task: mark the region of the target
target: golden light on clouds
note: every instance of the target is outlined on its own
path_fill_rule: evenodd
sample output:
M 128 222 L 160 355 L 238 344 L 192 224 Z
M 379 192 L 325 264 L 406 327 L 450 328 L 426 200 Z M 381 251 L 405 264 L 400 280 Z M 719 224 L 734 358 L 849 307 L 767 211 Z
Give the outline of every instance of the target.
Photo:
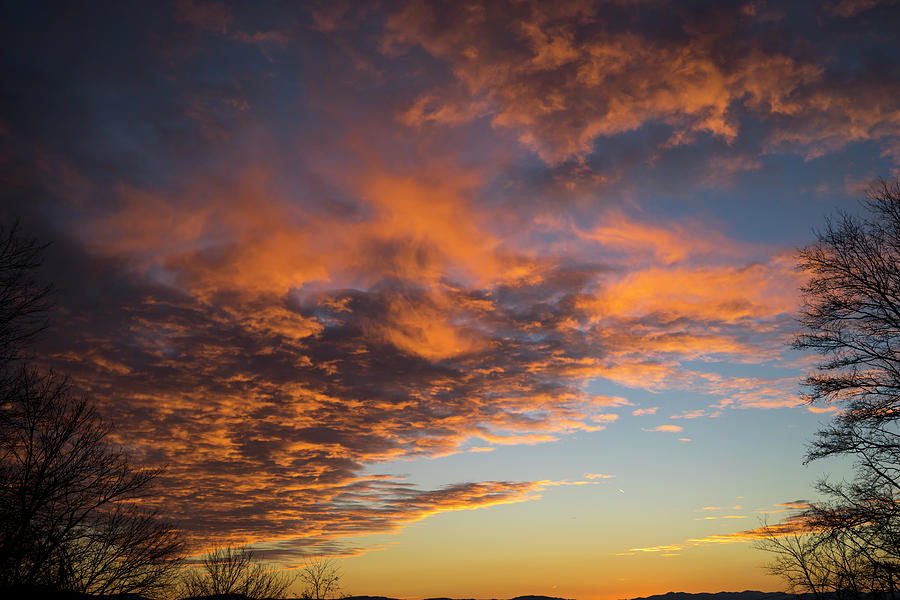
M 485 598 L 540 593 L 594 600 L 704 587 L 701 575 L 729 573 L 755 587 L 769 586 L 737 544 L 761 535 L 748 518 L 802 507 L 773 504 L 803 494 L 802 444 L 838 408 L 805 406 L 798 381 L 816 362 L 789 350 L 803 277 L 795 268 L 795 251 L 829 209 L 854 210 L 861 189 L 877 175 L 894 176 L 900 154 L 900 96 L 892 2 L 846 0 L 786 7 L 773 2 L 629 5 L 621 2 L 405 1 L 246 5 L 226 1 L 182 0 L 129 7 L 14 8 L 4 30 L 10 63 L 7 91 L 0 94 L 0 167 L 4 184 L 0 213 L 50 244 L 41 274 L 58 289 L 56 312 L 39 351 L 42 365 L 66 374 L 117 428 L 115 436 L 142 465 L 168 465 L 152 504 L 176 517 L 197 544 L 214 538 L 254 542 L 274 559 L 293 565 L 314 554 L 353 558 L 358 569 L 389 587 L 408 556 L 419 583 L 396 592 L 403 597 L 444 596 L 466 568 L 539 574 L 547 587 L 520 589 L 512 582 L 476 588 Z M 434 554 L 432 583 L 418 536 L 439 535 L 456 554 Z M 663 559 L 674 566 L 631 566 L 587 580 L 572 564 L 604 570 L 612 556 L 623 565 Z M 703 548 L 727 548 L 723 553 L 703 569 Z M 777 525 L 786 533 L 803 527 L 789 519 Z

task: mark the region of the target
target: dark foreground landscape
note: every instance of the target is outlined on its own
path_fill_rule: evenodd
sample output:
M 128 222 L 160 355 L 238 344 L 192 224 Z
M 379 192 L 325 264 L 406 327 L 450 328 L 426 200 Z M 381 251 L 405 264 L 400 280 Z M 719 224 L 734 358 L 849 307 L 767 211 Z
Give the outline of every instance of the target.
M 747 591 L 738 592 L 696 593 L 674 592 L 631 599 L 632 600 L 812 600 L 816 596 L 812 593 L 796 594 L 781 592 Z M 37 587 L 23 588 L 12 589 L 9 598 L 47 598 L 62 599 L 101 598 L 109 600 L 147 600 L 146 597 L 136 594 L 118 594 L 97 596 L 75 592 L 60 591 Z M 219 595 L 195 596 L 185 600 L 251 600 L 248 596 L 241 594 L 217 594 Z M 344 597 L 339 600 L 401 600 L 395 598 L 380 596 L 357 595 Z M 513 598 L 509 600 L 576 600 L 540 595 L 526 595 Z M 425 600 L 482 600 L 471 598 L 460 599 L 444 597 L 425 598 Z M 824 594 L 823 599 L 832 599 L 834 594 Z

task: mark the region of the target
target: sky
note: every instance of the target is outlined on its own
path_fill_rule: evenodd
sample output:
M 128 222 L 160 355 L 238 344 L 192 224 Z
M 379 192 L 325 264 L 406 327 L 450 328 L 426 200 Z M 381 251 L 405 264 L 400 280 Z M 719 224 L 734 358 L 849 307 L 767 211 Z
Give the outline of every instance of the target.
M 796 253 L 836 211 L 855 212 L 873 180 L 900 176 L 900 5 L 890 0 L 687 2 L 652 0 L 279 2 L 157 1 L 9 3 L 0 30 L 0 217 L 49 245 L 40 275 L 54 285 L 54 316 L 37 349 L 40 364 L 66 374 L 115 427 L 113 437 L 143 466 L 167 466 L 152 499 L 196 544 L 247 543 L 287 569 L 324 555 L 338 561 L 345 592 L 415 599 L 436 596 L 507 598 L 525 593 L 602 600 L 678 591 L 777 590 L 783 585 L 763 569 L 767 557 L 753 546 L 753 529 L 779 522 L 815 496 L 814 481 L 850 473 L 842 462 L 803 463 L 806 446 L 836 407 L 804 405 L 801 381 L 818 360 L 790 349 L 804 276 L 795 267 Z

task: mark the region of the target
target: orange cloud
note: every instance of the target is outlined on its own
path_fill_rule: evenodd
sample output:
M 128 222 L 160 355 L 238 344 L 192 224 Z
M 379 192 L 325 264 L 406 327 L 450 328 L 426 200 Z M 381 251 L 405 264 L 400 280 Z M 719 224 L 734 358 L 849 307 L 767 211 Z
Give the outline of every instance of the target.
M 399 349 L 420 355 L 430 360 L 439 360 L 483 349 L 488 342 L 484 340 L 476 329 L 453 323 L 453 318 L 456 311 L 451 301 L 442 295 L 431 298 L 435 303 L 412 302 L 407 298 L 398 298 L 393 301 L 390 310 L 390 321 L 372 325 L 391 343 Z
M 679 426 L 671 425 L 659 425 L 658 427 L 642 429 L 643 431 L 658 432 L 679 432 L 683 430 L 683 428 Z
M 742 543 L 751 542 L 766 538 L 810 533 L 814 531 L 802 517 L 790 517 L 777 524 L 764 526 L 758 528 L 726 534 L 716 534 L 700 538 L 693 538 L 685 541 L 690 544 L 697 545 Z M 729 518 L 746 518 L 741 516 L 730 516 Z
M 466 198 L 467 191 L 480 183 L 474 174 L 462 172 L 431 174 L 427 172 L 418 177 L 396 176 L 378 172 L 362 180 L 361 192 L 374 211 L 373 219 L 352 233 L 368 241 L 363 244 L 377 244 L 381 241 L 395 240 L 405 246 L 403 252 L 391 256 L 393 262 L 373 265 L 380 268 L 378 274 L 389 274 L 400 277 L 438 279 L 449 271 L 460 270 L 459 275 L 477 282 L 494 281 L 507 275 L 517 276 L 515 265 L 505 263 L 494 251 L 500 241 L 479 223 L 480 217 L 469 204 Z
M 879 75 L 877 66 L 864 65 L 851 75 L 833 71 L 835 48 L 816 46 L 817 52 L 800 53 L 790 46 L 762 45 L 760 31 L 777 31 L 785 22 L 773 11 L 747 5 L 723 9 L 727 19 L 656 7 L 682 35 L 663 39 L 634 19 L 622 24 L 614 5 L 586 7 L 575 3 L 564 7 L 508 2 L 471 2 L 464 11 L 448 5 L 410 1 L 387 19 L 381 51 L 391 57 L 417 46 L 448 66 L 454 79 L 413 95 L 400 119 L 409 127 L 457 126 L 469 120 L 489 118 L 494 128 L 513 131 L 520 143 L 551 164 L 583 161 L 597 149 L 598 142 L 651 126 L 666 126 L 670 135 L 658 145 L 657 153 L 708 136 L 737 146 L 745 122 L 761 123 L 765 135 L 761 149 L 713 157 L 702 183 L 715 186 L 728 185 L 737 172 L 761 169 L 760 156 L 785 149 L 813 158 L 861 141 L 874 141 L 889 155 L 900 153 L 896 81 Z M 838 0 L 824 4 L 826 14 L 848 18 L 882 5 L 893 4 L 893 0 Z
M 564 9 L 542 5 L 475 4 L 470 10 L 441 12 L 437 6 L 411 2 L 389 19 L 383 45 L 391 54 L 411 45 L 420 45 L 437 58 L 448 61 L 460 85 L 474 98 L 487 98 L 493 105 L 493 125 L 517 129 L 520 141 L 535 150 L 547 162 L 557 162 L 590 153 L 595 139 L 632 131 L 649 122 L 664 122 L 673 128 L 671 144 L 679 144 L 702 132 L 732 141 L 738 134 L 736 107 L 766 114 L 784 112 L 793 94 L 821 76 L 822 67 L 755 46 L 742 56 L 719 57 L 713 50 L 718 41 L 732 32 L 703 28 L 706 24 L 684 24 L 694 34 L 679 42 L 666 44 L 646 38 L 638 31 L 613 31 L 591 26 L 598 16 L 580 8 Z M 435 106 L 433 113 L 461 113 L 459 109 Z
M 693 269 L 681 267 L 663 269 L 654 267 L 634 272 L 619 280 L 613 281 L 603 290 L 603 295 L 584 303 L 584 308 L 600 318 L 610 315 L 630 316 L 652 314 L 663 320 L 685 317 L 701 320 L 715 320 L 727 323 L 756 318 L 769 318 L 792 311 L 796 305 L 796 279 L 791 272 L 791 265 L 777 262 L 772 265 L 752 265 L 744 267 L 704 267 Z
M 672 419 L 693 419 L 705 416 L 708 416 L 704 409 L 694 409 L 696 410 L 686 411 L 681 414 L 669 416 Z
M 647 553 L 666 552 L 673 552 L 680 551 L 684 549 L 684 547 L 680 545 L 660 545 L 658 546 L 631 548 L 628 552 L 643 552 Z
M 798 381 L 792 377 L 777 378 L 768 380 L 748 377 L 738 377 L 736 378 L 710 378 L 709 383 L 711 393 L 723 396 L 715 406 L 719 408 L 726 406 L 733 406 L 739 408 L 761 408 L 766 409 L 792 407 L 801 406 L 803 402 L 797 389 Z
M 803 154 L 808 161 L 820 157 L 854 143 L 872 141 L 880 144 L 884 155 L 895 157 L 900 156 L 900 109 L 896 101 L 900 83 L 890 78 L 882 78 L 866 75 L 849 88 L 834 81 L 825 81 L 813 88 L 793 105 L 789 110 L 797 115 L 789 124 L 772 132 L 768 141 L 769 149 L 781 151 L 792 150 Z
M 820 413 L 837 412 L 841 409 L 835 406 L 831 406 L 819 407 L 810 405 L 805 408 L 809 411 L 815 413 Z
M 720 233 L 690 222 L 655 224 L 635 219 L 620 210 L 609 210 L 598 218 L 597 225 L 587 230 L 578 231 L 579 235 L 585 239 L 593 240 L 605 248 L 618 252 L 632 264 L 649 261 L 654 264 L 669 265 L 682 262 L 690 258 L 733 256 L 747 255 L 748 249 L 726 238 Z
M 234 187 L 207 181 L 191 184 L 175 197 L 128 187 L 119 188 L 117 210 L 80 224 L 83 234 L 96 253 L 129 258 L 135 266 L 149 273 L 154 272 L 167 283 L 179 285 L 202 298 L 224 291 L 237 291 L 255 296 L 269 294 L 279 296 L 309 280 L 328 279 L 328 268 L 323 255 L 313 251 L 309 214 L 300 207 L 272 195 L 268 190 L 270 174 L 262 169 L 247 169 L 239 174 Z
M 617 420 L 620 416 L 617 414 L 595 414 L 590 417 L 592 421 L 599 422 L 611 422 Z
M 628 553 L 641 552 L 651 552 L 680 551 L 691 547 L 752 542 L 772 537 L 794 535 L 809 533 L 813 531 L 802 514 L 794 514 L 773 525 L 768 525 L 748 530 L 724 534 L 714 534 L 702 537 L 690 538 L 679 544 L 664 545 L 630 549 Z M 745 519 L 745 515 L 725 515 L 723 516 L 708 516 L 695 519 L 701 521 L 723 519 Z M 706 507 L 702 510 L 719 510 L 719 507 Z M 793 505 L 796 503 L 787 503 Z

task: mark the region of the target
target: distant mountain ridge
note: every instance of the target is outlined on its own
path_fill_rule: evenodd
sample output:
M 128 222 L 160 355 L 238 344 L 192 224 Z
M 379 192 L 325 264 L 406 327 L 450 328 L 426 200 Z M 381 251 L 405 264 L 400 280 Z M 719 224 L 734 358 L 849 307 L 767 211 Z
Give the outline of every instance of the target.
M 563 598 L 538 595 L 527 595 L 523 596 L 518 596 L 508 600 L 572 600 Z M 369 596 L 364 595 L 360 596 L 351 596 L 345 597 L 341 600 L 399 600 L 395 598 L 380 596 Z M 424 600 L 480 600 L 473 598 L 460 598 L 438 597 L 424 598 Z
M 675 592 L 670 592 L 662 594 L 630 599 L 628 600 L 810 600 L 814 598 L 814 594 L 810 593 L 797 594 L 784 592 L 767 592 L 747 590 L 739 592 L 697 593 Z

